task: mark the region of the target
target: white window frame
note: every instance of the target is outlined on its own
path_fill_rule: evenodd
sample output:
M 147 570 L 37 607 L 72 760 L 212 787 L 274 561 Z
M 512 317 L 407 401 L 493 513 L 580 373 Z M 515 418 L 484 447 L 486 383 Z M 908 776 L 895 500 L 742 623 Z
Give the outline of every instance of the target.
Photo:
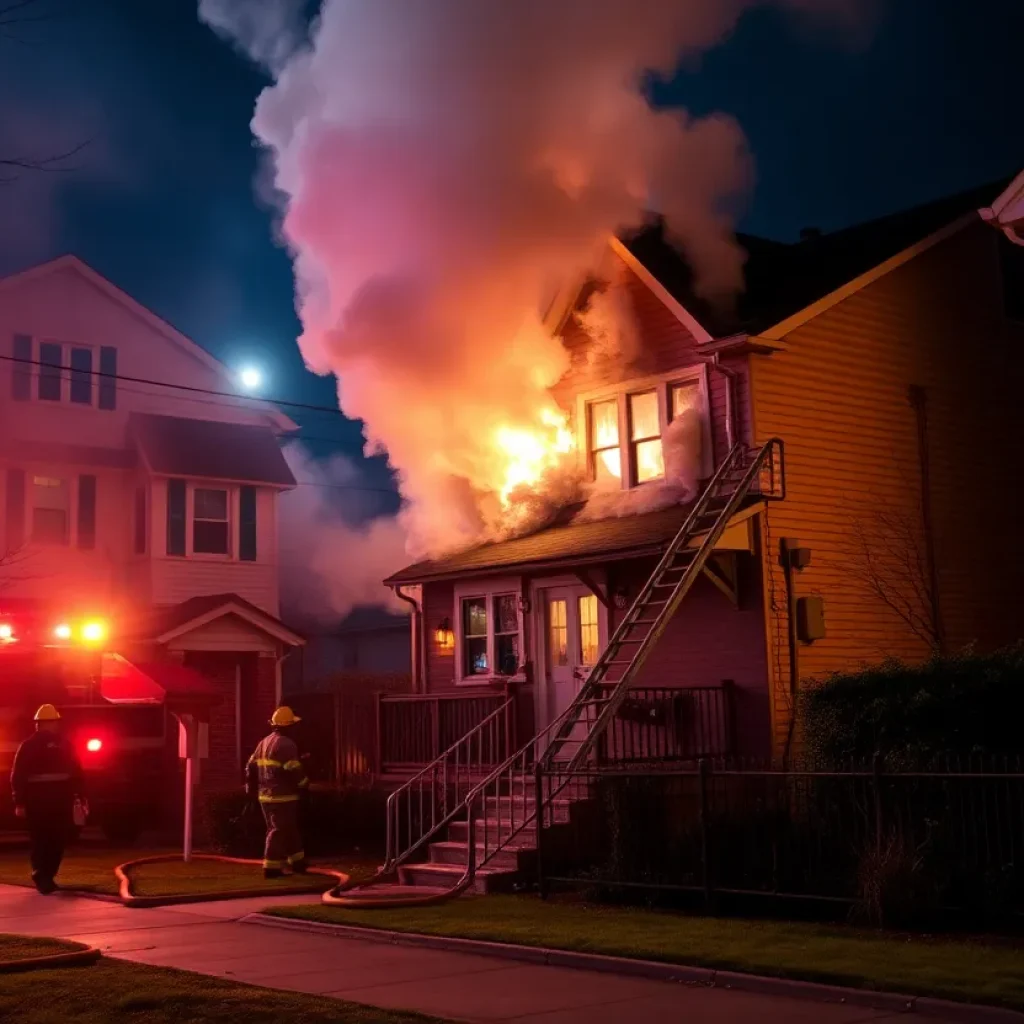
M 211 481 L 196 481 L 188 480 L 186 484 L 186 558 L 203 561 L 229 562 L 238 560 L 237 541 L 239 490 L 237 486 Z M 194 551 L 195 498 L 195 490 L 210 490 L 225 491 L 227 495 L 227 553 L 198 552 Z
M 453 626 L 455 646 L 455 682 L 457 686 L 473 686 L 490 685 L 503 681 L 523 681 L 525 676 L 522 670 L 527 658 L 524 642 L 524 617 L 521 597 L 523 592 L 521 579 L 516 577 L 479 581 L 472 581 L 456 584 L 454 591 Z M 512 595 L 516 598 L 520 664 L 514 676 L 503 676 L 494 671 L 496 664 L 496 650 L 493 607 L 493 598 L 505 595 Z M 466 674 L 464 660 L 464 630 L 462 610 L 464 601 L 474 599 L 485 599 L 488 613 L 487 652 L 490 672 L 480 675 Z
M 613 399 L 617 400 L 619 417 L 620 489 L 625 490 L 661 485 L 669 481 L 664 477 L 642 483 L 636 483 L 636 469 L 630 432 L 629 395 L 655 390 L 658 397 L 660 435 L 662 439 L 671 420 L 671 390 L 674 385 L 697 381 L 703 409 L 702 430 L 701 476 L 706 479 L 712 475 L 714 460 L 713 456 L 708 366 L 704 363 L 658 375 L 631 379 L 578 395 L 576 401 L 577 447 L 586 479 L 593 481 L 595 477 L 591 458 L 590 405 Z
M 32 336 L 32 365 L 27 368 L 29 373 L 29 399 L 44 406 L 65 406 L 74 408 L 91 409 L 98 409 L 100 379 L 97 375 L 99 371 L 99 347 L 85 343 L 63 341 L 53 338 Z M 59 371 L 60 395 L 58 399 L 44 399 L 39 396 L 39 388 L 42 376 L 41 348 L 44 344 L 59 346 L 61 350 L 61 365 Z M 71 402 L 72 369 L 70 364 L 71 352 L 76 349 L 86 350 L 91 353 L 90 376 L 90 403 Z

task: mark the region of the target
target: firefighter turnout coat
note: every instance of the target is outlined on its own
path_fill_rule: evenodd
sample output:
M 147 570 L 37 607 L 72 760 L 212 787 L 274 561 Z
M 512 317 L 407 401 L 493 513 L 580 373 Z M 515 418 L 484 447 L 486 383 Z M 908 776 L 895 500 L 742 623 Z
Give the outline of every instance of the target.
M 258 743 L 247 765 L 246 782 L 249 793 L 255 790 L 262 805 L 267 805 L 297 802 L 308 783 L 295 740 L 275 730 Z
M 73 798 L 83 793 L 83 779 L 81 766 L 68 739 L 55 732 L 42 730 L 35 733 L 21 744 L 15 756 L 11 774 L 11 786 L 14 806 L 25 807 L 30 815 L 37 814 L 67 816 L 70 822 Z

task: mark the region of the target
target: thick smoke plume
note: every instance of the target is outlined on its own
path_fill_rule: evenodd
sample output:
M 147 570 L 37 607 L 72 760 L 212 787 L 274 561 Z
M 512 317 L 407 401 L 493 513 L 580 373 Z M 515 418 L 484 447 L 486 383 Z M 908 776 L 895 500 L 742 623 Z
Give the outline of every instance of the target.
M 646 73 L 671 73 L 681 59 L 698 55 L 723 40 L 746 10 L 770 0 L 325 0 L 303 43 L 292 44 L 294 3 L 203 0 L 200 12 L 266 64 L 276 80 L 259 97 L 252 130 L 269 152 L 283 211 L 282 234 L 294 257 L 303 356 L 314 371 L 337 374 L 345 414 L 364 419 L 371 444 L 388 453 L 409 504 L 405 517 L 412 553 L 438 552 L 521 526 L 573 482 L 570 436 L 547 391 L 566 369 L 566 353 L 542 321 L 553 293 L 597 265 L 609 234 L 637 223 L 651 208 L 660 211 L 694 267 L 698 286 L 709 297 L 725 295 L 739 286 L 742 255 L 730 232 L 732 216 L 752 177 L 743 135 L 731 118 L 652 110 L 642 90 Z M 846 9 L 845 0 L 774 0 L 774 5 L 798 9 Z
M 300 485 L 284 495 L 280 503 L 280 557 L 282 602 L 292 615 L 333 624 L 359 606 L 384 606 L 402 612 L 407 608 L 380 582 L 407 562 L 404 532 L 395 516 L 373 516 L 375 502 L 363 488 L 364 476 L 353 462 L 339 455 L 327 460 L 315 460 L 300 444 L 292 443 L 285 448 L 286 459 Z

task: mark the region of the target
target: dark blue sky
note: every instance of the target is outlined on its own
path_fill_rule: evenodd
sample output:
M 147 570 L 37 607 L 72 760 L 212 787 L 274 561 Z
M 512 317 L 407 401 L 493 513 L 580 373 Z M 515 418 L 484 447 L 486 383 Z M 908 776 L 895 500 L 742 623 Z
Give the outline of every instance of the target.
M 192 0 L 37 0 L 57 18 L 13 28 L 0 37 L 0 151 L 11 146 L 58 153 L 86 137 L 92 141 L 67 173 L 28 176 L 0 188 L 0 273 L 70 250 L 229 363 L 250 358 L 269 366 L 275 396 L 333 405 L 333 383 L 304 373 L 297 351 L 289 259 L 274 243 L 271 214 L 254 198 L 259 159 L 247 126 L 263 77 L 197 21 Z M 804 225 L 830 229 L 1006 175 L 1024 166 L 1024 127 L 1013 70 L 1024 47 L 1024 4 L 1019 0 L 875 0 L 879 10 L 870 39 L 848 47 L 766 9 L 745 18 L 733 39 L 653 92 L 660 104 L 683 104 L 697 114 L 719 109 L 734 114 L 746 132 L 757 162 L 757 182 L 743 227 L 754 233 L 792 239 Z M 307 435 L 338 438 L 344 450 L 358 451 L 359 428 L 335 416 L 303 417 Z

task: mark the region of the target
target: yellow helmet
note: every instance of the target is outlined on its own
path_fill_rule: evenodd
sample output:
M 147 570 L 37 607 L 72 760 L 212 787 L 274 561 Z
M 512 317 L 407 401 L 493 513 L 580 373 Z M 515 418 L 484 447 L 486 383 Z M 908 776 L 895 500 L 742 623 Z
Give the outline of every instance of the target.
M 34 721 L 38 722 L 55 721 L 60 720 L 60 714 L 52 704 L 46 703 L 39 707 L 34 717 Z
M 290 707 L 283 706 L 276 709 L 271 718 L 270 725 L 277 727 L 286 727 L 291 726 L 301 721 L 299 717 L 295 715 Z

